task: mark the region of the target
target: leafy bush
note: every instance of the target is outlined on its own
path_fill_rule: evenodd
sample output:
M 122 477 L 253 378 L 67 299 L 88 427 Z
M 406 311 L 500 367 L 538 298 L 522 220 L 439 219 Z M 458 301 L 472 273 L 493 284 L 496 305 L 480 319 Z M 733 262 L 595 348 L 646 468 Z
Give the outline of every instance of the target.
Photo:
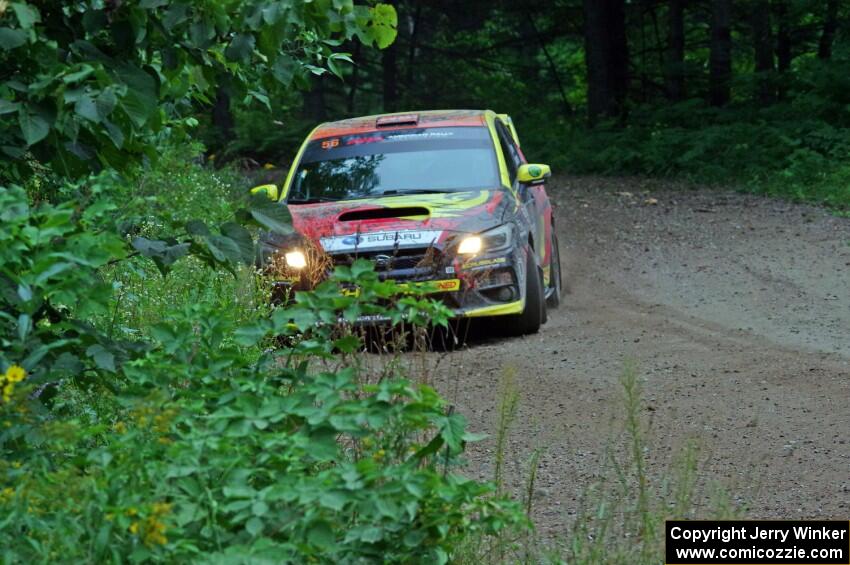
M 263 0 L 194 3 L 169 0 L 109 3 L 88 0 L 40 3 L 22 1 L 0 5 L 0 62 L 5 70 L 0 86 L 0 149 L 8 159 L 0 163 L 0 175 L 20 182 L 32 174 L 32 155 L 64 177 L 81 177 L 100 167 L 124 171 L 137 162 L 157 159 L 157 143 L 198 123 L 196 118 L 186 116 L 194 103 L 207 104 L 223 83 L 247 104 L 254 102 L 270 107 L 266 87 L 279 84 L 288 87 L 307 84 L 308 77 L 329 72 L 341 76 L 340 65 L 351 61 L 349 54 L 334 51 L 343 41 L 355 38 L 366 45 L 388 46 L 396 37 L 397 15 L 392 5 L 355 5 L 351 2 L 274 2 Z
M 380 281 L 368 262 L 358 262 L 308 293 L 300 293 L 294 304 L 246 322 L 237 322 L 237 314 L 205 301 L 170 311 L 120 364 L 93 349 L 88 360 L 89 343 L 72 331 L 85 311 L 83 298 L 100 279 L 99 269 L 107 261 L 123 257 L 125 243 L 118 237 L 87 232 L 84 219 L 99 212 L 44 204 L 33 210 L 22 204 L 23 190 L 0 192 L 7 199 L 2 236 L 3 264 L 10 266 L 3 307 L 0 418 L 0 550 L 6 562 L 61 561 L 186 561 L 355 562 L 367 560 L 446 562 L 460 539 L 471 534 L 490 535 L 525 521 L 517 506 L 495 497 L 491 486 L 462 478 L 452 471 L 469 439 L 463 416 L 451 412 L 432 388 L 409 381 L 395 368 L 373 380 L 356 360 L 363 343 L 349 322 L 361 313 L 387 316 L 404 326 L 446 322 L 447 310 L 438 303 L 401 292 L 394 284 Z M 83 363 L 55 382 L 56 396 L 46 405 L 38 394 L 40 384 L 48 375 L 55 380 L 55 361 L 48 355 L 32 355 L 37 347 L 71 353 Z M 31 347 L 21 336 L 21 321 L 6 312 L 38 312 L 33 299 L 58 309 L 64 322 L 39 317 L 33 330 L 42 344 Z M 73 261 L 66 278 L 42 275 L 42 261 Z M 94 296 L 100 307 L 108 303 L 107 285 Z M 338 285 L 356 285 L 361 291 L 343 296 Z M 84 373 L 90 385 L 75 384 Z

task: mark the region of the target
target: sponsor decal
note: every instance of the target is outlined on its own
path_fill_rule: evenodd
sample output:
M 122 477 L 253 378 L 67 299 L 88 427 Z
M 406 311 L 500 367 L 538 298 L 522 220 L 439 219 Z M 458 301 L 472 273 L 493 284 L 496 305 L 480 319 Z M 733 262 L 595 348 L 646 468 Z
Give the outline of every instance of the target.
M 503 264 L 507 262 L 507 258 L 503 257 L 499 257 L 497 258 L 484 259 L 473 261 L 469 261 L 463 264 L 463 267 L 467 269 L 482 267 L 486 267 Z
M 426 247 L 438 241 L 443 231 L 437 230 L 402 230 L 396 231 L 365 233 L 321 238 L 320 242 L 324 250 L 329 253 L 365 251 L 366 250 L 417 247 Z
M 452 292 L 460 290 L 461 282 L 459 279 L 449 279 L 445 280 L 421 281 L 406 283 L 399 283 L 398 286 L 401 290 L 410 291 L 415 290 L 427 294 L 446 292 Z M 360 289 L 356 287 L 344 287 L 339 290 L 345 296 L 359 296 Z

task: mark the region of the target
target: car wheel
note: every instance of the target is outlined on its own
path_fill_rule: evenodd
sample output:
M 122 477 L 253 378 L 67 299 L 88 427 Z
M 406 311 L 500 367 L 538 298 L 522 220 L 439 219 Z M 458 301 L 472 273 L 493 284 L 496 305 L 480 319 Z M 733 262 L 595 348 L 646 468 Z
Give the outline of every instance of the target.
M 527 253 L 525 282 L 526 290 L 526 296 L 525 305 L 522 313 L 512 317 L 509 323 L 508 330 L 511 335 L 524 335 L 537 333 L 545 318 L 545 307 L 544 292 L 541 273 L 534 260 L 534 251 L 529 248 Z
M 561 302 L 562 290 L 562 277 L 559 248 L 557 237 L 554 233 L 554 228 L 553 226 L 552 243 L 552 256 L 550 262 L 550 279 L 547 291 L 546 303 L 547 307 L 554 309 L 559 307 Z

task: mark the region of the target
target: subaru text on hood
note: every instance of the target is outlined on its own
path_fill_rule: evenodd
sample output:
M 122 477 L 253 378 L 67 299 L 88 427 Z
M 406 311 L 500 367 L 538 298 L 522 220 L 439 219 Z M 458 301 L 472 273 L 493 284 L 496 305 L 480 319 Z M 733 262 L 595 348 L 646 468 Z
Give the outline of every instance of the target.
M 334 265 L 346 265 L 358 258 L 371 259 L 380 277 L 422 289 L 451 308 L 457 317 L 505 316 L 508 330 L 518 334 L 535 333 L 546 320 L 546 308 L 558 306 L 561 294 L 561 274 L 553 211 L 543 183 L 551 175 L 548 165 L 527 164 L 509 116 L 488 111 L 434 111 L 364 117 L 322 124 L 312 132 L 302 146 L 280 191 L 275 184 L 253 188 L 289 207 L 296 235 L 267 235 L 263 243 L 262 260 L 279 291 L 292 292 L 304 287 L 307 272 L 324 277 Z

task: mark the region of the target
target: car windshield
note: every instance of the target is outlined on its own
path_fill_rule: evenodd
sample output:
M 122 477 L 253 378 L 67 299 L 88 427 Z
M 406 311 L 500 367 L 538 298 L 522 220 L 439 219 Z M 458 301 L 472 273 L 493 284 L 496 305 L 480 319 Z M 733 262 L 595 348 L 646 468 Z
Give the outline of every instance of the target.
M 342 200 L 405 193 L 448 192 L 486 189 L 500 186 L 498 168 L 489 129 L 482 127 L 447 127 L 443 128 L 412 128 L 380 131 L 320 139 L 309 142 L 294 177 L 288 202 Z

